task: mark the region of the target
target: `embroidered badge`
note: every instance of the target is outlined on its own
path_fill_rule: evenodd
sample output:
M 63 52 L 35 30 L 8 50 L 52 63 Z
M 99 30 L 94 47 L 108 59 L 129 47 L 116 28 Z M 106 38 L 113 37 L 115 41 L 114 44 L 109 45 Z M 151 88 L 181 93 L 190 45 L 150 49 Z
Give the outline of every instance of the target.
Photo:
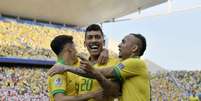
M 55 85 L 57 86 L 61 86 L 62 83 L 60 78 L 57 78 L 55 81 Z
M 123 69 L 125 67 L 124 64 L 121 63 L 116 66 L 120 69 Z

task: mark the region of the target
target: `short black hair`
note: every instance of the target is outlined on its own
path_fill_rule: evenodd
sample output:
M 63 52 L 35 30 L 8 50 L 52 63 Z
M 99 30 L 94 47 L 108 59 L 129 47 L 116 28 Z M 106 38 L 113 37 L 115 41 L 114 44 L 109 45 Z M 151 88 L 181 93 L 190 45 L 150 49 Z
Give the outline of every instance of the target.
M 144 53 L 146 49 L 146 40 L 144 36 L 140 34 L 136 34 L 132 33 L 129 35 L 132 35 L 141 41 L 141 46 L 139 47 L 141 47 L 139 52 L 139 56 L 142 56 Z
M 92 24 L 88 26 L 85 31 L 85 39 L 86 37 L 87 32 L 94 31 L 100 31 L 103 37 L 104 37 L 103 31 L 102 31 L 101 27 L 97 24 Z
M 58 36 L 57 36 L 52 40 L 50 45 L 51 47 L 51 48 L 56 55 L 59 55 L 60 51 L 61 53 L 63 49 L 65 44 L 69 43 L 72 44 L 73 42 L 73 37 L 68 35 L 60 35 Z

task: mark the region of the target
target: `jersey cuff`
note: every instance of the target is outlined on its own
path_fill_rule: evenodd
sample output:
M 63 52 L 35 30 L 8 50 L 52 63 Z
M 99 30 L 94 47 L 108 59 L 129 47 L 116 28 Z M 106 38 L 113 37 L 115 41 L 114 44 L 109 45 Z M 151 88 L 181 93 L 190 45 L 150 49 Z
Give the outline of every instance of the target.
M 53 95 L 61 93 L 66 95 L 68 94 L 64 91 L 66 90 L 60 89 L 58 89 L 51 92 L 52 96 Z
M 115 80 L 119 81 L 117 82 L 122 82 L 123 80 L 121 76 L 119 68 L 116 66 L 115 65 L 114 72 L 115 76 Z

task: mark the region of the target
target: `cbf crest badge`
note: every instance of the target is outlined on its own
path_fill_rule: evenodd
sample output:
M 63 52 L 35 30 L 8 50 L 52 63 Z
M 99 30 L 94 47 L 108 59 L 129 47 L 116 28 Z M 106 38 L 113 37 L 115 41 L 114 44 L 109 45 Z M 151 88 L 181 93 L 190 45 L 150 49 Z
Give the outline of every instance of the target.
M 121 63 L 116 66 L 120 69 L 123 69 L 125 67 L 124 64 Z
M 55 85 L 57 86 L 61 86 L 62 84 L 62 82 L 60 78 L 57 78 L 55 81 Z

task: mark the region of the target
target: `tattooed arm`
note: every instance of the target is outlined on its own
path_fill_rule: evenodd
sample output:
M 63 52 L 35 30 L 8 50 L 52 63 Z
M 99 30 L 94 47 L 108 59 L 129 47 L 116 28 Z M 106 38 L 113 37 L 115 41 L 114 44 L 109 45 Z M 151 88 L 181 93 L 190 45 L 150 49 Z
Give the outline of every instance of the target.
M 113 71 L 113 67 L 106 68 L 102 69 L 97 69 L 93 68 L 91 64 L 89 62 L 85 61 L 81 61 L 80 68 L 65 67 L 66 71 L 69 71 L 79 75 L 84 76 L 90 78 L 95 78 L 99 83 L 104 90 L 103 91 L 105 96 L 111 96 L 116 97 L 120 95 L 120 84 L 116 82 L 112 82 L 112 81 L 106 78 L 106 77 L 110 77 L 111 78 L 115 76 L 115 75 Z M 83 69 L 80 69 L 81 68 Z
M 68 71 L 78 75 L 83 76 L 89 78 L 93 78 L 93 79 L 95 78 L 93 73 L 86 71 L 86 69 L 82 68 L 82 65 L 81 68 L 71 66 L 67 65 L 56 64 L 48 71 L 48 75 L 52 76 L 56 74 L 61 73 Z M 112 78 L 114 77 L 113 68 L 114 67 L 107 67 L 109 68 L 97 69 L 95 70 L 98 71 L 104 75 L 104 76 L 108 78 Z
M 67 65 L 55 65 L 48 71 L 48 75 L 52 76 L 53 75 L 57 73 L 59 73 L 67 71 L 74 73 L 78 75 L 83 76 L 89 78 L 97 79 L 101 86 L 104 90 L 104 94 L 107 96 L 113 96 L 115 97 L 119 95 L 119 93 L 118 93 L 120 88 L 119 84 L 115 82 L 113 82 L 107 79 L 106 77 L 110 78 L 114 78 L 114 76 L 115 76 L 113 71 L 113 67 L 110 67 L 102 69 L 94 69 L 89 63 L 81 62 L 81 68 L 69 66 Z
M 104 94 L 107 96 L 111 96 L 116 97 L 120 95 L 120 84 L 117 82 L 113 82 L 105 77 L 105 76 L 110 77 L 110 78 L 115 76 L 114 71 L 113 73 L 113 68 L 109 68 L 101 69 L 98 70 L 92 67 L 92 66 L 89 62 L 85 61 L 81 61 L 81 68 L 86 71 L 86 72 L 94 77 L 99 83 L 104 90 Z

